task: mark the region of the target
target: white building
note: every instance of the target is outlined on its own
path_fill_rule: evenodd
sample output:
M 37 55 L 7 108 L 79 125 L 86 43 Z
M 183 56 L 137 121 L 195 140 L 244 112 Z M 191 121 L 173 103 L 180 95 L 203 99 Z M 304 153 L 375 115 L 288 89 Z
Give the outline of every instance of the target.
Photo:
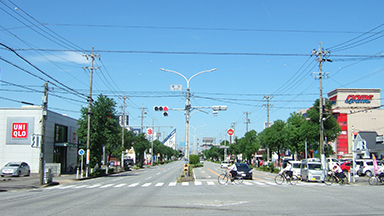
M 31 173 L 39 173 L 39 162 L 41 141 L 43 109 L 38 106 L 28 106 L 20 108 L 0 108 L 0 167 L 11 161 L 23 161 L 28 163 L 31 169 Z M 61 172 L 69 171 L 69 166 L 73 166 L 77 164 L 77 157 L 78 145 L 76 132 L 78 127 L 77 120 L 48 110 L 47 114 L 45 136 L 44 155 L 45 163 L 61 163 Z M 34 138 L 35 143 L 31 143 Z

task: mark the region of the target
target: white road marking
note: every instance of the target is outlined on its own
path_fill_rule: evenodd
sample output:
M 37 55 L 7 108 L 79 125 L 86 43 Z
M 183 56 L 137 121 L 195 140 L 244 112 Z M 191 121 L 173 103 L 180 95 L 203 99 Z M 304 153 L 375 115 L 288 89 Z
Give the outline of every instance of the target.
M 141 186 L 142 187 L 148 187 L 153 183 L 146 183 Z
M 214 182 L 208 181 L 207 180 L 207 184 L 210 186 L 214 186 L 215 185 Z
M 135 187 L 140 183 L 134 183 L 128 186 L 129 187 Z
M 123 183 L 115 186 L 113 187 L 117 188 L 122 187 L 127 184 Z
M 155 187 L 159 187 L 163 186 L 164 183 L 160 182 L 162 183 L 157 183 L 155 186 Z
M 188 186 L 189 184 L 189 182 L 182 182 L 182 186 Z
M 194 184 L 198 186 L 202 185 L 202 182 L 195 182 Z
M 93 188 L 101 186 L 101 184 L 97 184 L 93 185 L 86 188 Z
M 171 182 L 170 184 L 169 182 L 169 186 L 176 186 L 177 182 Z
M 105 185 L 100 187 L 101 188 L 105 188 L 110 187 L 114 184 L 109 184 Z

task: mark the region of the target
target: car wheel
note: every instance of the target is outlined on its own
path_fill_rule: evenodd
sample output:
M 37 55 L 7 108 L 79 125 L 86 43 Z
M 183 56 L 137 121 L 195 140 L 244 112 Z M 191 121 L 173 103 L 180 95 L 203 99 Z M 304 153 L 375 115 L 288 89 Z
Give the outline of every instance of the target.
M 30 176 L 30 170 L 28 170 L 27 174 L 24 176 Z
M 369 170 L 365 172 L 365 175 L 369 177 L 372 176 L 371 170 L 370 172 Z
M 17 177 L 20 177 L 21 175 L 21 171 L 19 171 Z

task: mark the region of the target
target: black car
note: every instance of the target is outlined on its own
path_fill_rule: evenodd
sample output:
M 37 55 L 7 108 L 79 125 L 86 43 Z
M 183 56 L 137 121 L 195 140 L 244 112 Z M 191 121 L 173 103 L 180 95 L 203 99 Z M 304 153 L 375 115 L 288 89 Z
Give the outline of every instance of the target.
M 248 164 L 244 163 L 235 163 L 236 165 L 238 174 L 241 174 L 244 179 L 250 179 L 254 178 L 252 176 L 252 168 L 249 167 Z
M 124 166 L 127 167 L 132 167 L 136 164 L 134 164 L 134 160 L 132 159 L 124 159 Z

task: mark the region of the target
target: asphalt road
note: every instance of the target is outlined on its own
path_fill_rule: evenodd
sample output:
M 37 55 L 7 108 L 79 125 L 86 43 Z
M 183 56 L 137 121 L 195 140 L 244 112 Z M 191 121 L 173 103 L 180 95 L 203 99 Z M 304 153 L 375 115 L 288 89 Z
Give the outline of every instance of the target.
M 361 183 L 342 186 L 335 184 L 330 186 L 320 183 L 312 183 L 300 182 L 296 185 L 276 185 L 273 181 L 275 174 L 260 172 L 254 172 L 254 180 L 246 180 L 240 185 L 220 185 L 217 181 L 217 175 L 222 172 L 218 164 L 205 162 L 204 167 L 195 169 L 196 182 L 177 183 L 176 180 L 182 169 L 183 165 L 182 160 L 168 164 L 142 170 L 127 172 L 111 176 L 67 183 L 54 186 L 36 189 L 1 193 L 0 200 L 0 207 L 2 215 L 121 215 L 235 215 L 352 215 L 383 215 L 384 209 L 381 192 L 384 187 L 376 186 Z

